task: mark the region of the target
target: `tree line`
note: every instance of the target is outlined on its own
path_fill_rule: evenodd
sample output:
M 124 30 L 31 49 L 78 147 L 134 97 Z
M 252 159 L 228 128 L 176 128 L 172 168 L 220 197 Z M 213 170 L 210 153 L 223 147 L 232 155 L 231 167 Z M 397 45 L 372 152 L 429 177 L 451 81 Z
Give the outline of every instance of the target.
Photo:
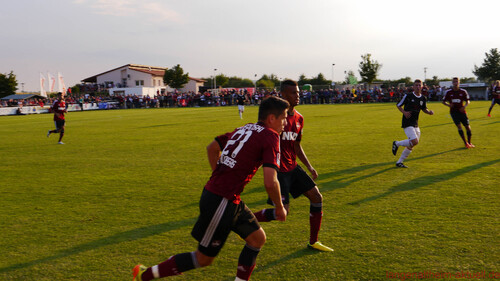
M 219 74 L 214 77 L 210 77 L 200 78 L 206 81 L 204 86 L 207 88 L 219 87 L 232 88 L 259 87 L 266 88 L 275 88 L 280 86 L 280 78 L 275 74 L 264 74 L 259 78 L 255 75 L 254 80 L 233 76 L 228 76 L 224 74 Z M 372 58 L 372 54 L 368 53 L 361 56 L 358 72 L 362 83 L 372 84 L 374 82 L 381 82 L 387 85 L 396 86 L 400 84 L 410 85 L 413 81 L 410 77 L 406 77 L 395 80 L 377 80 L 382 64 Z M 471 72 L 476 76 L 478 80 L 490 83 L 496 80 L 500 79 L 500 53 L 496 47 L 489 50 L 491 51 L 485 53 L 485 58 L 481 66 L 474 65 L 474 70 Z M 170 68 L 166 68 L 163 80 L 165 84 L 174 89 L 179 89 L 189 82 L 189 73 L 185 73 L 181 66 L 178 64 Z M 10 73 L 0 73 L 0 98 L 13 94 L 17 91 L 18 82 L 15 75 L 12 70 Z M 326 79 L 321 72 L 317 76 L 308 78 L 303 74 L 299 75 L 298 82 L 300 86 L 306 84 L 328 86 L 334 81 Z M 339 84 L 358 84 L 354 71 L 350 70 L 345 72 L 345 78 Z M 440 78 L 435 76 L 424 81 L 428 86 L 438 85 L 440 81 L 450 81 L 451 78 Z M 472 77 L 460 77 L 461 81 L 465 83 L 477 81 Z M 77 90 L 76 86 L 71 88 Z

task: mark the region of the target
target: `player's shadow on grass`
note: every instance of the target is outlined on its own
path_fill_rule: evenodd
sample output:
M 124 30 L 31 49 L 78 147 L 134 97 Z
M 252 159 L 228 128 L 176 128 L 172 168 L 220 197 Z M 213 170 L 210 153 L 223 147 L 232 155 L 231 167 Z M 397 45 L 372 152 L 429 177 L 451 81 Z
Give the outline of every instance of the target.
M 427 176 L 416 178 L 405 183 L 400 184 L 390 188 L 389 190 L 384 193 L 376 195 L 349 203 L 347 204 L 351 205 L 358 205 L 386 197 L 395 193 L 400 192 L 408 191 L 423 187 L 428 185 L 437 183 L 448 180 L 472 171 L 488 166 L 495 164 L 500 162 L 500 159 L 489 161 L 472 165 L 453 171 L 437 175 Z
M 188 219 L 147 226 L 127 231 L 86 243 L 74 246 L 74 247 L 62 250 L 51 256 L 27 262 L 15 264 L 10 266 L 0 268 L 0 273 L 8 272 L 14 270 L 28 268 L 39 264 L 75 255 L 103 247 L 118 244 L 124 242 L 129 242 L 164 233 L 170 231 L 179 229 L 194 224 L 197 218 L 188 218 Z
M 401 169 L 395 167 L 395 161 L 378 163 L 362 165 L 340 170 L 334 172 L 322 174 L 320 175 L 318 180 L 319 184 L 317 185 L 321 186 L 320 190 L 324 192 L 346 187 L 354 183 L 386 172 L 390 170 L 397 169 Z M 448 153 L 456 151 L 463 150 L 463 147 L 454 149 L 408 159 L 407 162 L 419 160 L 429 158 Z M 374 171 L 372 173 L 359 176 L 354 176 L 353 174 L 367 170 L 381 167 L 386 167 L 382 169 Z M 322 182 L 322 181 L 331 179 L 327 182 Z

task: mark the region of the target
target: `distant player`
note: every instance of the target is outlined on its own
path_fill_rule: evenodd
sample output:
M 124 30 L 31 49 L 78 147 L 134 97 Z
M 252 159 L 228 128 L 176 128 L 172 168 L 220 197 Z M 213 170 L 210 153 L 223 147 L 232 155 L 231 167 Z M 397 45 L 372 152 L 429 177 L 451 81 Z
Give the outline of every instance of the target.
M 192 269 L 207 266 L 211 264 L 223 246 L 229 234 L 233 231 L 246 240 L 246 244 L 239 257 L 237 271 L 235 280 L 248 280 L 255 266 L 255 262 L 258 254 L 265 242 L 265 233 L 252 213 L 239 197 L 245 186 L 255 174 L 260 166 L 263 165 L 264 183 L 268 195 L 277 206 L 276 211 L 277 219 L 284 222 L 286 218 L 286 211 L 281 203 L 280 190 L 277 174 L 280 163 L 280 154 L 279 135 L 286 123 L 286 111 L 289 105 L 285 100 L 273 97 L 262 102 L 259 108 L 259 123 L 250 123 L 232 132 L 219 136 L 207 146 L 207 150 L 209 161 L 214 172 L 203 190 L 199 204 L 200 214 L 191 234 L 199 243 L 196 251 L 174 255 L 162 263 L 148 268 L 142 265 L 137 265 L 133 270 L 134 281 L 145 281 L 179 274 Z
M 464 143 L 466 148 L 472 148 L 476 147 L 471 143 L 471 138 L 472 134 L 470 125 L 468 117 L 466 113 L 466 108 L 470 103 L 470 98 L 468 92 L 465 90 L 460 88 L 460 81 L 458 77 L 452 78 L 452 89 L 447 91 L 443 100 L 442 103 L 450 108 L 450 114 L 456 126 L 457 126 L 458 132 Z M 462 128 L 462 123 L 466 129 L 467 133 L 467 141 Z
M 65 129 L 65 113 L 67 113 L 66 105 L 65 100 L 64 93 L 63 95 L 60 91 L 58 94 L 58 99 L 54 101 L 53 106 L 52 104 L 51 108 L 54 113 L 54 119 L 56 129 L 54 130 L 49 130 L 47 134 L 47 138 L 48 136 L 49 138 L 52 133 L 58 133 L 60 134 L 58 144 L 63 144 L 62 139 L 64 135 Z
M 281 144 L 281 166 L 278 175 L 278 179 L 280 183 L 282 200 L 286 210 L 289 211 L 290 195 L 294 198 L 298 198 L 302 194 L 308 198 L 310 202 L 310 212 L 309 216 L 310 230 L 310 235 L 308 247 L 320 251 L 334 251 L 317 240 L 322 220 L 322 196 L 314 180 L 318 177 L 318 173 L 310 163 L 301 145 L 304 122 L 304 118 L 295 108 L 300 102 L 299 90 L 297 82 L 292 80 L 287 80 L 282 82 L 281 87 L 281 96 L 290 103 L 290 107 L 287 112 L 287 123 L 281 135 L 280 146 Z M 272 220 L 276 220 L 275 209 L 272 208 L 268 209 L 264 209 L 254 214 L 260 222 L 268 222 Z M 311 174 L 312 178 L 299 166 L 296 160 L 297 156 L 299 158 Z M 267 202 L 272 204 L 271 199 Z
M 434 111 L 427 109 L 427 101 L 426 97 L 422 95 L 422 81 L 418 79 L 414 81 L 413 88 L 413 93 L 405 94 L 401 100 L 397 105 L 398 110 L 403 114 L 402 119 L 402 128 L 409 139 L 398 141 L 393 141 L 392 150 L 393 156 L 397 153 L 399 146 L 404 146 L 405 148 L 396 164 L 396 167 L 403 168 L 409 168 L 403 163 L 412 151 L 413 147 L 419 143 L 420 135 L 420 129 L 418 125 L 419 114 L 422 110 L 425 114 L 433 115 Z
M 245 100 L 246 98 L 243 92 L 240 90 L 236 98 L 237 98 L 237 102 L 238 108 L 240 119 L 242 119 L 242 117 L 245 107 Z
M 495 104 L 499 104 L 500 106 L 500 80 L 496 80 L 495 85 L 492 89 L 492 102 L 490 107 L 488 111 L 488 117 L 491 117 L 491 111 Z

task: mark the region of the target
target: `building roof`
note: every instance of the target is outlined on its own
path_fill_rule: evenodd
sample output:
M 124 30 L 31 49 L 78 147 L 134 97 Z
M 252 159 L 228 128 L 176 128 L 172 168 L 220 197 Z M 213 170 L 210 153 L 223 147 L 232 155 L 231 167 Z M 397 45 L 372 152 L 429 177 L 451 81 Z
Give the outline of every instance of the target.
M 121 66 L 93 76 L 87 78 L 82 80 L 82 82 L 95 83 L 97 82 L 97 77 L 104 74 L 117 70 L 122 68 L 127 67 L 131 70 L 137 71 L 150 74 L 153 76 L 159 77 L 163 77 L 166 69 L 167 68 L 135 64 L 128 64 Z M 189 77 L 190 80 L 193 80 L 197 82 L 206 82 L 205 80 Z
M 34 94 L 14 94 L 12 95 L 11 95 L 1 98 L 3 100 L 15 100 L 28 99 L 33 97 L 38 98 L 47 98 L 42 96 Z

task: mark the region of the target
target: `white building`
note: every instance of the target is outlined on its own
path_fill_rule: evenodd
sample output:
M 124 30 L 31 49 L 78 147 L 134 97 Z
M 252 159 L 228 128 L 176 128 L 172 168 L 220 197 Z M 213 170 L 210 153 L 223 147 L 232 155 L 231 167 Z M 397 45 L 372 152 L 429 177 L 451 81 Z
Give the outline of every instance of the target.
M 85 83 L 94 83 L 98 85 L 102 85 L 103 88 L 108 88 L 110 95 L 120 94 L 123 95 L 134 95 L 141 96 L 148 95 L 152 97 L 158 93 L 169 92 L 174 90 L 167 86 L 163 82 L 163 77 L 165 72 L 165 68 L 142 65 L 134 64 L 129 64 L 98 74 L 82 80 Z M 196 93 L 206 80 L 189 77 L 189 82 L 180 90 L 183 92 L 191 91 Z

